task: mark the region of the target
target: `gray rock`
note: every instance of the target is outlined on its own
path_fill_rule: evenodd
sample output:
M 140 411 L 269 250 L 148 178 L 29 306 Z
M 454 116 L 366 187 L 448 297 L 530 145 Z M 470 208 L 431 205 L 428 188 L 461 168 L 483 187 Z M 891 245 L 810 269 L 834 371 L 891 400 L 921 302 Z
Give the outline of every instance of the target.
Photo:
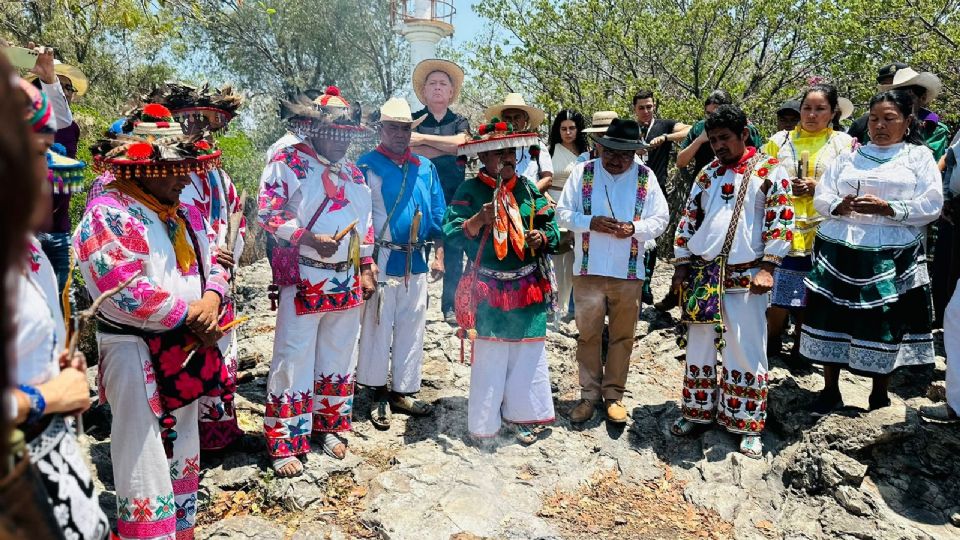
M 242 516 L 225 519 L 206 528 L 202 528 L 195 533 L 198 540 L 282 540 L 285 535 L 285 527 L 265 519 L 251 516 Z

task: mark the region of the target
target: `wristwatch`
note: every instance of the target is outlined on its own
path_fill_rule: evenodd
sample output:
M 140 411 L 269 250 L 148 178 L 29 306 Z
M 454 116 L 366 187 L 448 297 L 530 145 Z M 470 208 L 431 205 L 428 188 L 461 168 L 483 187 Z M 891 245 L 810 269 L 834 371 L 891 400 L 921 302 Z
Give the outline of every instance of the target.
M 36 387 L 20 384 L 22 385 L 18 385 L 18 389 L 25 393 L 30 398 L 30 409 L 25 424 L 33 424 L 40 420 L 43 416 L 45 411 L 46 405 L 45 399 Z

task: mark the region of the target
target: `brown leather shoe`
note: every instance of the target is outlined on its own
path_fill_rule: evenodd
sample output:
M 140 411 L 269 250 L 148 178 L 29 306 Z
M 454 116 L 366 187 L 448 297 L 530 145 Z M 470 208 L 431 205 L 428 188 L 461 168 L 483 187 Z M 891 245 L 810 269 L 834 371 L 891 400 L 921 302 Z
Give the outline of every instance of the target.
M 620 400 L 606 400 L 606 412 L 608 421 L 616 423 L 626 423 L 628 418 L 627 411 Z
M 582 399 L 571 411 L 569 415 L 570 421 L 574 423 L 581 423 L 586 422 L 592 419 L 596 412 L 596 402 L 586 399 Z

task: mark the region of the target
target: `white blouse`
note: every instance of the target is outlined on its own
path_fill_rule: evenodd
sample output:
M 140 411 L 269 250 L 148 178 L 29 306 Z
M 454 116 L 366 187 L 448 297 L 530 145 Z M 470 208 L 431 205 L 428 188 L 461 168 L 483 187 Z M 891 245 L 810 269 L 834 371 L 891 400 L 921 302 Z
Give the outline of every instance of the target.
M 41 249 L 38 240 L 30 237 L 28 266 L 23 273 L 18 273 L 14 322 L 16 330 L 15 349 L 16 383 L 34 386 L 47 382 L 59 373 L 58 356 L 66 347 L 66 333 L 59 301 L 58 285 L 51 263 Z
M 929 149 L 923 146 L 900 143 L 883 147 L 871 143 L 850 154 L 841 156 L 827 169 L 815 191 L 814 205 L 817 211 L 827 217 L 819 229 L 821 235 L 854 247 L 899 247 L 911 244 L 920 236 L 922 227 L 934 221 L 940 214 L 943 203 L 942 185 L 939 170 Z M 834 211 L 846 195 L 860 195 L 871 194 L 889 202 L 894 212 L 894 217 L 861 214 L 853 212 L 845 216 L 832 215 Z
M 552 158 L 552 163 L 554 170 L 554 174 L 552 179 L 551 190 L 559 193 L 563 188 L 574 167 L 578 162 L 579 156 L 573 153 L 561 144 L 556 144 Z

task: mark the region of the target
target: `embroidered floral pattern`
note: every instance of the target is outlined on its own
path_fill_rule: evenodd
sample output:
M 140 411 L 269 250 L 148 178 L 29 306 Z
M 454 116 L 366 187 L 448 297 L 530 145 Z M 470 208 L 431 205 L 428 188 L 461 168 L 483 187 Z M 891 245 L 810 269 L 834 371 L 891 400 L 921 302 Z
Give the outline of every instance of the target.
M 769 375 L 737 370 L 722 368 L 718 387 L 717 372 L 713 366 L 688 364 L 682 391 L 682 415 L 693 422 L 707 423 L 715 419 L 721 425 L 734 433 L 759 433 L 764 429 L 766 416 Z
M 596 161 L 590 161 L 585 166 L 582 181 L 582 191 L 581 196 L 584 215 L 592 215 L 592 195 Z M 648 177 L 649 170 L 644 165 L 639 165 L 633 221 L 640 220 L 645 200 L 647 195 Z M 628 266 L 627 279 L 637 279 L 637 263 L 640 252 L 640 246 L 636 238 L 631 238 L 630 256 L 628 260 Z M 580 275 L 587 275 L 589 263 L 589 232 L 585 232 L 581 234 L 582 253 Z

